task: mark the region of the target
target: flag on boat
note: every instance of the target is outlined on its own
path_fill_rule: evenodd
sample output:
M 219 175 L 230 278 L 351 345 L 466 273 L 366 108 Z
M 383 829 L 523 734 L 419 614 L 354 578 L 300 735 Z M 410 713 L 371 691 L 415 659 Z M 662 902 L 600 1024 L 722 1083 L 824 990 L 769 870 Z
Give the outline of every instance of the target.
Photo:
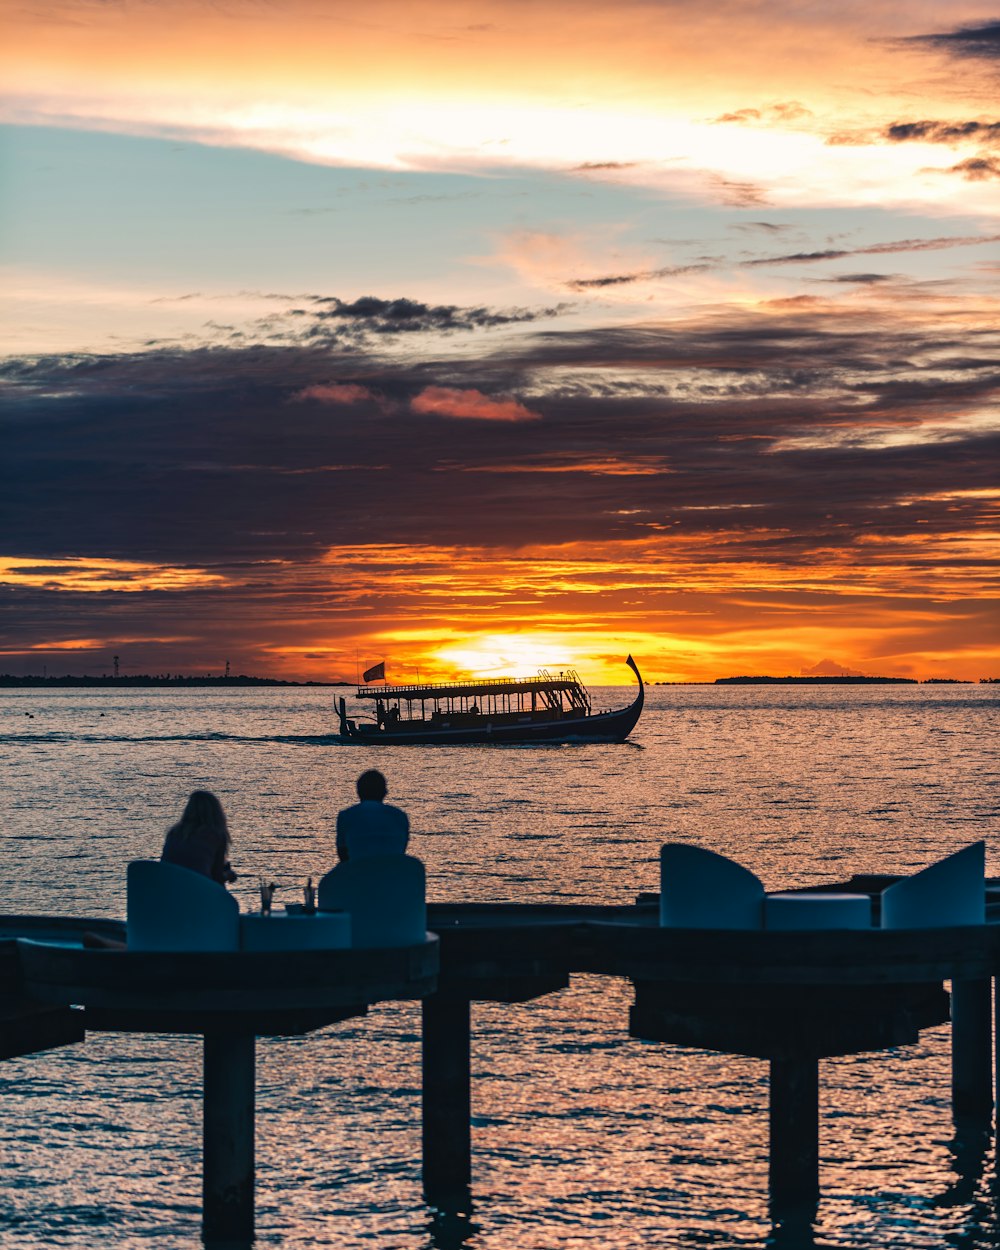
M 385 662 L 383 661 L 364 671 L 363 679 L 366 684 L 373 681 L 385 681 Z

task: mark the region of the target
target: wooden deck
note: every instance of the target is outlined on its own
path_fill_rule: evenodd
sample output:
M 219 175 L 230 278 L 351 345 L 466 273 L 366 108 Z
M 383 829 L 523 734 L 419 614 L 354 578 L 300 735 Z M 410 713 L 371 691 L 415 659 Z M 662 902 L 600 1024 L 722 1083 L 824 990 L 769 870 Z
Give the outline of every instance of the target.
M 815 1206 L 819 1191 L 818 1058 L 913 1043 L 922 1029 L 952 1020 L 954 1113 L 988 1127 L 993 1103 L 991 982 L 1000 964 L 1000 924 L 945 929 L 796 932 L 661 929 L 656 896 L 643 896 L 636 905 L 429 903 L 429 942 L 404 949 L 184 954 L 82 949 L 84 929 L 109 938 L 124 934 L 118 922 L 0 916 L 0 1052 L 4 1057 L 81 1040 L 86 1029 L 201 1033 L 205 1039 L 204 1229 L 206 1237 L 247 1242 L 253 1233 L 253 1128 L 254 1036 L 302 1033 L 359 1014 L 381 1000 L 420 998 L 423 1012 L 423 1173 L 426 1196 L 438 1205 L 467 1201 L 472 1178 L 473 1002 L 519 1003 L 563 989 L 576 972 L 628 978 L 635 987 L 635 1003 L 620 1027 L 636 1038 L 763 1057 L 771 1062 L 770 1195 L 776 1210 Z
M 82 1041 L 85 1034 L 83 1012 L 67 1007 L 53 1007 L 41 1004 L 31 997 L 26 989 L 16 942 L 0 940 L 0 1059 L 9 1059 Z

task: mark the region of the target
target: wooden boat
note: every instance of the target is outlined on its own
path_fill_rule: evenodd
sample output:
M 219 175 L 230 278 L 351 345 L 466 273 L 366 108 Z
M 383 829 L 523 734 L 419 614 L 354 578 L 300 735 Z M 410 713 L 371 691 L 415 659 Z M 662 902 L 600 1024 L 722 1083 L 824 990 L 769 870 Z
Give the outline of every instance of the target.
M 349 720 L 344 697 L 339 698 L 339 741 L 357 744 L 429 745 L 506 744 L 584 742 L 623 742 L 636 725 L 644 704 L 644 684 L 632 656 L 625 661 L 638 678 L 639 688 L 633 703 L 619 710 L 594 711 L 587 691 L 574 669 L 551 674 L 543 670 L 537 678 L 495 678 L 471 682 L 404 685 L 370 685 L 357 688 L 357 697 L 375 702 L 375 721 Z

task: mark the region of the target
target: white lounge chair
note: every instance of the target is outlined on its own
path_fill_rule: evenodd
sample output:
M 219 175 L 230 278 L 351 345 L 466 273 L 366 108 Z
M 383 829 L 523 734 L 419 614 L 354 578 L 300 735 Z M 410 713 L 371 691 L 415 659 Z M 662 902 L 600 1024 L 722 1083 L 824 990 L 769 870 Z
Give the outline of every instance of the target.
M 720 854 L 689 844 L 669 843 L 661 848 L 660 922 L 661 926 L 707 929 L 761 929 L 763 922 L 764 887 L 760 880 L 746 868 Z
M 886 888 L 881 895 L 881 928 L 914 929 L 985 924 L 985 842 L 979 841 Z
M 392 854 L 365 857 L 339 864 L 319 881 L 317 900 L 319 911 L 347 910 L 351 918 L 351 945 L 355 948 L 390 947 L 422 944 L 426 939 L 425 871 L 422 862 L 414 857 Z
M 141 860 L 129 862 L 127 869 L 127 946 L 129 950 L 164 951 L 234 951 L 239 949 L 239 910 L 237 902 L 225 888 L 204 875 L 174 864 Z

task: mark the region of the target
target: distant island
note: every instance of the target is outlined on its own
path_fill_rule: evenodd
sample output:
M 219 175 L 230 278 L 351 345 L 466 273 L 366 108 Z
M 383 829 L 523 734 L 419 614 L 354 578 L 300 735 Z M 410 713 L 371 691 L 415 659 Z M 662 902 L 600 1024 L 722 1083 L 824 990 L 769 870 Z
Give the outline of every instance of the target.
M 348 682 L 294 681 L 242 675 L 226 676 L 143 675 L 95 676 L 20 676 L 3 673 L 0 677 L 0 688 L 36 688 L 61 687 L 84 688 L 121 687 L 310 687 L 345 686 L 353 684 Z
M 244 675 L 218 676 L 189 676 L 177 674 L 161 674 L 81 676 L 68 675 L 54 676 L 0 674 L 0 688 L 135 688 L 154 687 L 350 687 L 357 683 L 346 681 L 296 681 Z M 785 685 L 920 684 L 976 684 L 969 679 L 937 678 L 917 679 L 898 677 L 839 675 L 788 676 L 744 676 L 719 677 L 713 681 L 695 682 L 652 681 L 647 684 L 662 686 L 727 684 L 750 685 Z M 979 678 L 979 684 L 990 684 L 1000 682 L 999 678 Z
M 977 684 L 971 679 L 941 678 L 927 678 L 920 680 L 902 677 L 851 675 L 802 675 L 777 677 L 765 676 L 737 676 L 717 678 L 713 684 L 748 684 L 752 685 L 771 684 L 812 684 L 835 685 L 860 684 Z M 979 684 L 991 684 L 998 680 L 993 678 L 979 678 Z
M 760 685 L 765 684 L 830 685 L 865 684 L 919 684 L 916 679 L 897 677 L 871 676 L 850 676 L 844 675 L 824 676 L 784 676 L 780 677 L 760 676 L 735 676 L 716 679 L 715 684 L 741 684 Z

